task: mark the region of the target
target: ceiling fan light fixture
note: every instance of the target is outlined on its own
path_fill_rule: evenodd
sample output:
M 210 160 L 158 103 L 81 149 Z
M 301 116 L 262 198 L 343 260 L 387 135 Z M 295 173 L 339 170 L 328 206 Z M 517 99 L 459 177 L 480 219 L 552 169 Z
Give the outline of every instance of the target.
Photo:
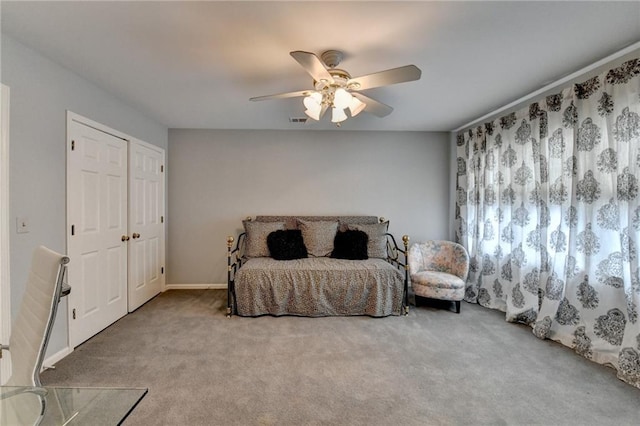
M 340 123 L 344 121 L 348 118 L 344 110 L 339 108 L 333 107 L 332 110 L 332 120 L 330 120 L 334 123 Z
M 322 110 L 322 105 L 323 95 L 318 92 L 312 92 L 304 98 L 303 103 L 306 108 L 305 114 L 314 120 L 319 121 Z
M 351 115 L 351 117 L 355 117 L 356 116 L 366 108 L 366 104 L 361 101 L 356 97 L 352 95 L 352 98 L 348 107 L 350 111 Z
M 308 109 L 304 111 L 307 116 L 317 121 L 321 120 L 320 119 L 321 108 L 317 108 L 319 109 L 315 110 Z
M 322 101 L 322 94 L 318 92 L 311 92 L 309 95 L 304 98 L 303 102 L 304 106 L 308 109 L 320 109 L 320 105 Z
M 333 101 L 333 106 L 340 109 L 344 110 L 344 109 L 349 107 L 349 106 L 352 101 L 353 96 L 349 92 L 343 88 L 336 88 Z

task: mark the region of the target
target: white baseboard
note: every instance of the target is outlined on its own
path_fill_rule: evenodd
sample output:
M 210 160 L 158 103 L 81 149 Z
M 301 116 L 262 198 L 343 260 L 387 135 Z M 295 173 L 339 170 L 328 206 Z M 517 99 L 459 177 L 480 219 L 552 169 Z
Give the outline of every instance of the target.
M 213 289 L 227 289 L 227 283 L 204 283 L 202 284 L 165 284 L 165 290 L 192 290 Z
M 73 349 L 67 346 L 61 350 L 45 359 L 43 362 L 42 370 L 46 369 L 51 368 L 58 362 L 68 355 L 73 352 Z

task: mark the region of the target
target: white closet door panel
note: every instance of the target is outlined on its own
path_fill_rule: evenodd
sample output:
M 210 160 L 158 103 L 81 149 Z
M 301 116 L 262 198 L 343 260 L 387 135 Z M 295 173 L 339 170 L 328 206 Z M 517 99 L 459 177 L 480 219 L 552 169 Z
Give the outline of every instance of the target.
M 82 253 L 80 257 L 77 257 L 73 260 L 77 263 L 76 267 L 80 269 L 78 276 L 79 275 L 84 283 L 100 283 L 99 258 L 98 260 L 99 253 L 96 251 Z M 85 321 L 91 315 L 98 312 L 99 308 L 98 291 L 83 291 L 82 294 L 83 298 L 82 303 L 79 304 L 81 310 L 76 314 Z M 79 286 L 74 286 L 73 290 L 76 292 L 79 290 Z
M 125 299 L 125 294 L 123 286 L 120 283 L 127 277 L 124 273 L 126 270 L 126 259 L 124 251 L 118 246 L 114 246 L 106 249 L 107 257 L 106 268 L 105 273 L 107 277 L 107 293 L 106 295 L 107 305 L 113 305 Z
M 164 224 L 162 218 L 164 214 L 164 150 L 136 140 L 130 142 L 130 161 L 129 212 L 130 234 L 135 237 L 132 241 L 129 254 L 129 311 L 131 312 L 162 291 L 164 284 Z
M 82 234 L 99 233 L 100 213 L 99 209 L 100 205 L 99 201 L 100 193 L 100 177 L 98 172 L 94 170 L 82 170 L 80 178 L 82 203 L 81 204 L 81 213 L 80 222 L 75 226 L 80 226 L 80 230 Z
M 146 284 L 144 262 L 140 262 L 140 259 L 143 259 L 146 251 L 145 249 L 146 241 L 135 241 L 132 246 L 130 256 L 132 260 L 130 275 L 130 280 L 129 285 L 134 287 L 135 291 L 139 291 Z
M 108 326 L 127 313 L 127 242 L 121 239 L 127 235 L 127 184 L 128 169 L 127 164 L 127 141 L 71 118 L 68 125 L 69 148 L 68 153 L 68 216 L 72 234 L 68 240 L 68 252 L 71 259 L 68 270 L 68 280 L 72 290 L 69 297 L 70 321 L 69 330 L 70 344 L 75 347 Z
M 160 238 L 156 237 L 148 238 L 147 245 L 148 246 L 147 253 L 147 261 L 149 265 L 148 271 L 149 275 L 147 279 L 151 282 L 154 282 L 160 279 L 160 262 L 161 258 L 160 249 Z

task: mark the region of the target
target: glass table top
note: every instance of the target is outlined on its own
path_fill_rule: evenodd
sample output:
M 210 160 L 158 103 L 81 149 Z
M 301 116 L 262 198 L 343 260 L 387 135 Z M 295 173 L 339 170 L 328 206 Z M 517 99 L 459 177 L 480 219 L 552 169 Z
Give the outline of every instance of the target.
M 125 419 L 148 392 L 147 388 L 73 388 L 51 387 L 10 387 L 2 386 L 0 396 L 0 425 L 119 425 Z

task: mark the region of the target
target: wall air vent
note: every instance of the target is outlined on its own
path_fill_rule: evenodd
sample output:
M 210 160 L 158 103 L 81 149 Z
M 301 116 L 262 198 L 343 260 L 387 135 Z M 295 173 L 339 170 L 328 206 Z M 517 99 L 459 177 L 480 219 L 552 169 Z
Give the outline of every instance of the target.
M 308 118 L 309 117 L 290 117 L 289 120 L 290 123 L 299 123 L 304 124 L 307 122 Z

